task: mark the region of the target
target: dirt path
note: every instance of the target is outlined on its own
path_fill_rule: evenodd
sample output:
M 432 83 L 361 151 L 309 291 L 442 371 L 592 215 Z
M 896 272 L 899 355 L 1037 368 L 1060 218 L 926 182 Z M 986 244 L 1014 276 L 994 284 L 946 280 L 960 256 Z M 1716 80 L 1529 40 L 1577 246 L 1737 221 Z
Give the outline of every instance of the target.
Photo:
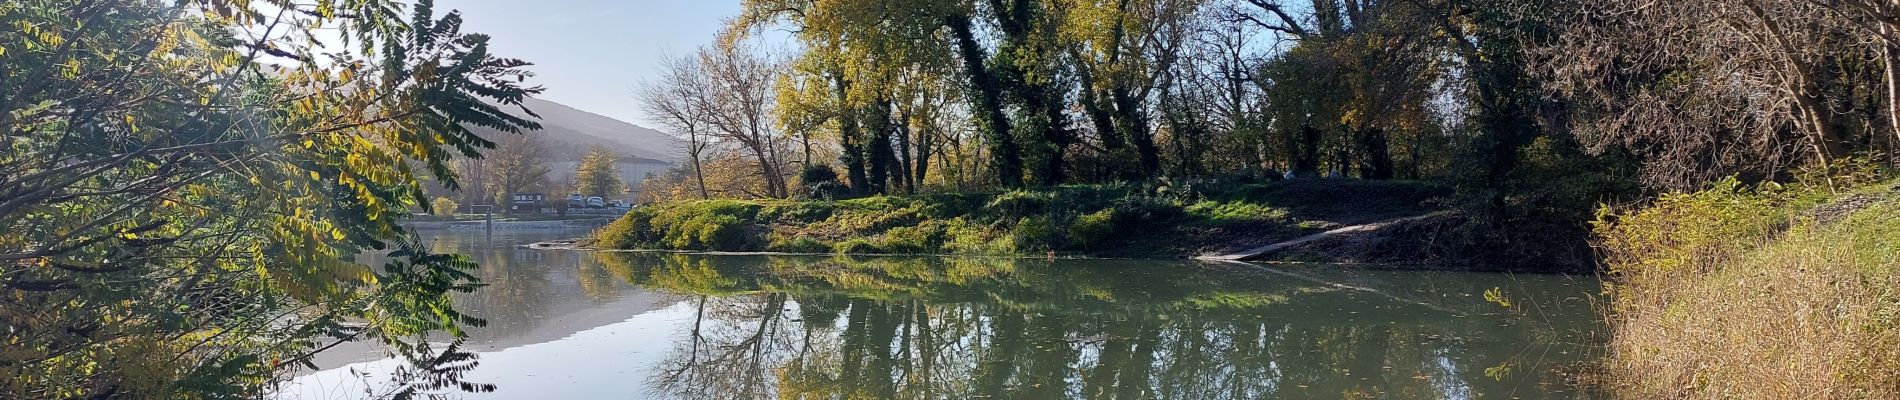
M 1238 261 L 1254 259 L 1295 246 L 1313 241 L 1341 235 L 1375 231 L 1391 225 L 1413 220 L 1429 218 L 1439 214 L 1432 213 L 1423 215 L 1405 217 L 1358 225 L 1347 226 L 1319 233 L 1233 253 L 1221 255 L 1205 255 L 1194 257 L 1198 260 L 1217 261 Z

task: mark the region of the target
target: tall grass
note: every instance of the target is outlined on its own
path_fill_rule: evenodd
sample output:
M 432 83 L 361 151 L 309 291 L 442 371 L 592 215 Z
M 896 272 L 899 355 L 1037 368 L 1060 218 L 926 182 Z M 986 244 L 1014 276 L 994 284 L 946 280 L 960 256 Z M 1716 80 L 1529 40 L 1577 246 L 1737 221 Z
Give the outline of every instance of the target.
M 1900 286 L 1900 203 L 1890 184 L 1873 184 L 1840 195 L 1818 187 L 1746 187 L 1730 179 L 1698 193 L 1668 195 L 1639 211 L 1603 214 L 1596 227 L 1610 274 L 1612 337 L 1607 365 L 1612 384 L 1631 398 L 1843 398 L 1900 399 Z

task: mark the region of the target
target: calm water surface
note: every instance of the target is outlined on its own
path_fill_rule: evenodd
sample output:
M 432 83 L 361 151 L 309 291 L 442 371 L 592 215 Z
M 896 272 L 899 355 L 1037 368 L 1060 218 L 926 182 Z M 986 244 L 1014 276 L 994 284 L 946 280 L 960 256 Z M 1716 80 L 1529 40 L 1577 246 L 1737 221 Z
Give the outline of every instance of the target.
M 478 274 L 492 286 L 460 298 L 460 307 L 490 322 L 472 330 L 466 347 L 479 353 L 479 365 L 466 379 L 499 386 L 493 393 L 443 393 L 446 397 L 478 399 L 661 398 L 1150 399 L 1359 398 L 1589 398 L 1554 372 L 1594 357 L 1601 329 L 1590 300 L 1600 283 L 1587 277 L 1356 270 L 1324 266 L 1245 266 L 1178 261 L 718 256 L 528 250 L 518 245 L 585 232 L 494 233 L 442 232 L 434 238 L 437 250 L 467 252 L 483 265 Z M 384 394 L 399 363 L 372 346 L 342 346 L 317 359 L 321 371 L 309 371 L 280 388 L 283 399 L 352 399 Z

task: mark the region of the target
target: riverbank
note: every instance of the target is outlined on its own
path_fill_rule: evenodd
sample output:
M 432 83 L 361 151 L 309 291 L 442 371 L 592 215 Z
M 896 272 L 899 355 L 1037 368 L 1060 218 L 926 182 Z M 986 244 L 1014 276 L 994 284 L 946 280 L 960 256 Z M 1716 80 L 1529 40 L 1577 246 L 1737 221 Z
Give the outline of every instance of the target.
M 614 220 L 610 217 L 597 216 L 593 217 L 570 217 L 563 219 L 522 220 L 497 218 L 492 225 L 492 229 L 501 230 L 553 230 L 587 228 L 593 228 L 608 224 Z M 404 221 L 400 225 L 410 229 L 423 230 L 479 230 L 491 228 L 489 222 L 484 220 L 456 220 L 438 221 L 416 220 L 414 221 Z
M 1821 187 L 1800 185 L 1747 187 L 1730 180 L 1698 193 L 1665 196 L 1643 209 L 1607 216 L 1597 228 L 1610 276 L 1612 338 L 1606 365 L 1612 384 L 1633 398 L 1900 398 L 1900 336 L 1900 202 L 1900 186 L 1892 181 L 1859 185 L 1857 189 L 1834 192 Z
M 712 200 L 665 203 L 639 208 L 601 230 L 589 245 L 603 249 L 634 249 L 810 253 L 1007 255 L 1178 258 L 1236 252 L 1347 226 L 1444 211 L 1432 201 L 1449 195 L 1451 189 L 1429 183 L 1343 180 L 1302 180 L 1253 184 L 1145 187 L 1130 185 L 1078 185 L 1018 191 L 876 197 L 835 201 L 763 200 Z

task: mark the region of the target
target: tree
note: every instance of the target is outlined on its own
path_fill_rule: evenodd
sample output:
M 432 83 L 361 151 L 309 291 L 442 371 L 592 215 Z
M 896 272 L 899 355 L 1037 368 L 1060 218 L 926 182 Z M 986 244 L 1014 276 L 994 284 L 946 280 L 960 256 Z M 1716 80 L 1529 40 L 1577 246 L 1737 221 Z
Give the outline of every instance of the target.
M 577 171 L 574 179 L 575 191 L 585 196 L 611 197 L 619 194 L 626 188 L 620 178 L 620 171 L 618 165 L 619 157 L 605 147 L 595 146 L 584 155 L 577 166 Z
M 459 13 L 435 14 L 432 2 L 318 1 L 289 4 L 240 1 L 188 2 L 141 0 L 105 2 L 58 0 L 0 5 L 0 23 L 12 30 L 0 37 L 0 147 L 0 264 L 5 318 L 1 329 L 0 398 L 221 398 L 257 396 L 267 382 L 338 342 L 372 339 L 412 362 L 394 395 L 453 387 L 476 391 L 492 387 L 459 381 L 474 359 L 457 347 L 462 328 L 482 321 L 456 311 L 448 295 L 478 287 L 465 258 L 424 249 L 398 221 L 429 203 L 419 183 L 428 178 L 458 188 L 450 163 L 496 145 L 465 127 L 476 124 L 515 134 L 539 125 L 506 111 L 540 89 L 521 85 L 528 63 L 489 54 L 486 35 L 461 32 Z M 351 45 L 325 48 L 312 39 L 319 28 L 340 33 Z M 361 265 L 358 255 L 371 250 L 392 250 L 384 265 Z
M 1739 0 L 1731 1 L 1682 1 L 1656 5 L 1627 1 L 1594 2 L 1558 8 L 1555 28 L 1562 40 L 1540 49 L 1542 73 L 1549 77 L 1551 91 L 1576 105 L 1573 128 L 1594 148 L 1624 150 L 1644 159 L 1644 180 L 1652 186 L 1687 189 L 1733 173 L 1755 178 L 1772 176 L 1790 166 L 1809 163 L 1824 165 L 1860 151 L 1881 150 L 1893 155 L 1896 136 L 1896 80 L 1893 53 L 1895 4 L 1877 1 Z
M 431 214 L 440 215 L 453 215 L 458 211 L 459 205 L 452 200 L 446 197 L 438 197 L 432 201 L 429 210 Z
M 485 169 L 492 172 L 492 178 L 497 189 L 489 204 L 500 205 L 508 203 L 512 195 L 535 190 L 544 184 L 552 170 L 549 163 L 552 158 L 551 152 L 543 136 L 536 134 L 524 134 L 504 139 L 499 143 L 500 149 L 490 152 L 484 160 L 490 165 Z
M 774 84 L 778 81 L 778 63 L 739 42 L 729 42 L 719 46 L 702 49 L 699 53 L 700 64 L 712 89 L 709 94 L 709 122 L 720 137 L 743 148 L 755 160 L 770 197 L 785 197 L 789 194 L 781 157 L 782 135 L 777 131 L 773 120 L 775 100 Z
M 710 198 L 706 188 L 704 169 L 702 163 L 704 154 L 710 144 L 711 92 L 710 83 L 697 59 L 690 57 L 667 58 L 662 64 L 659 81 L 642 82 L 639 94 L 642 109 L 657 123 L 673 130 L 675 134 L 685 133 L 686 149 L 699 197 L 703 199 Z
M 1067 11 L 1061 28 L 1082 89 L 1077 101 L 1085 111 L 1111 165 L 1121 166 L 1117 174 L 1123 177 L 1142 178 L 1161 171 L 1159 152 L 1154 140 L 1147 102 L 1180 57 L 1201 2 L 1193 0 L 1119 0 L 1115 1 L 1061 1 Z

